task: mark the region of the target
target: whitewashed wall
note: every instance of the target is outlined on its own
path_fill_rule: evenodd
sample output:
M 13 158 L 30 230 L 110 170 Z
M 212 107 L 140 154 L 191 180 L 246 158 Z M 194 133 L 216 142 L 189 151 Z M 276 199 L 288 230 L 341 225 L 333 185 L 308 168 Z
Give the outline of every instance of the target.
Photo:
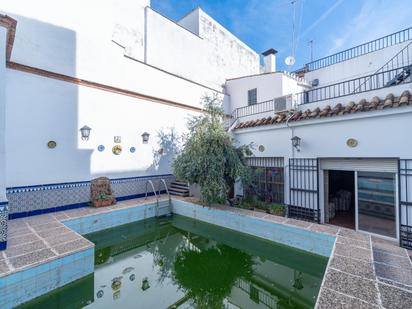
M 188 110 L 134 98 L 13 70 L 7 70 L 7 110 L 6 129 L 7 187 L 38 184 L 88 180 L 97 176 L 105 175 L 113 178 L 162 174 L 172 173 L 170 165 L 173 154 L 169 153 L 158 158 L 153 153 L 162 147 L 157 137 L 158 132 L 169 133 L 172 128 L 179 134 L 185 132 L 186 117 L 195 113 Z M 121 136 L 123 151 L 119 156 L 113 155 L 114 136 Z M 81 141 L 79 129 L 84 125 L 89 125 L 92 129 L 89 141 Z M 142 144 L 141 134 L 146 131 L 151 134 L 149 144 Z M 56 141 L 58 146 L 54 149 L 48 149 L 47 142 L 51 140 Z M 98 145 L 105 145 L 104 153 L 97 150 Z M 130 147 L 136 147 L 136 153 L 129 152 Z M 163 145 L 167 151 L 169 145 Z
M 5 187 L 6 183 L 6 176 L 5 169 L 6 165 L 5 160 L 5 152 L 6 148 L 5 139 L 5 120 L 6 102 L 5 98 L 6 76 L 6 55 L 7 33 L 7 29 L 0 26 L 0 203 L 7 200 L 6 197 Z
M 325 86 L 331 84 L 345 80 L 348 80 L 367 75 L 372 74 L 382 67 L 383 65 L 398 53 L 401 49 L 411 42 L 409 41 L 403 43 L 385 48 L 374 52 L 326 67 L 306 73 L 305 78 L 306 80 L 311 81 L 315 79 L 319 79 L 319 87 Z
M 253 152 L 256 157 L 284 157 L 286 166 L 289 158 L 402 158 L 407 159 L 411 158 L 412 141 L 409 137 L 409 133 L 412 129 L 412 124 L 410 120 L 412 116 L 412 106 L 407 106 L 399 108 L 375 111 L 362 114 L 313 120 L 301 121 L 295 123 L 291 122 L 289 129 L 285 124 L 244 129 L 233 131 L 235 138 L 239 145 L 254 143 L 255 148 Z M 301 137 L 301 152 L 294 150 L 291 145 L 291 138 L 295 135 Z M 288 174 L 285 173 L 285 203 L 289 202 L 288 179 Z M 357 147 L 353 148 L 347 146 L 346 141 L 350 138 L 355 138 L 359 143 Z M 323 202 L 323 178 L 320 174 L 320 187 L 321 206 Z M 264 152 L 257 151 L 259 144 L 264 146 Z
M 226 92 L 230 97 L 230 103 L 228 103 L 231 111 L 237 108 L 247 106 L 248 104 L 248 90 L 255 88 L 257 88 L 257 101 L 258 103 L 274 99 L 286 95 L 298 93 L 303 91 L 304 86 L 293 78 L 282 72 L 276 72 L 274 73 L 266 73 L 253 76 L 248 76 L 243 78 L 231 79 L 226 81 Z M 256 115 L 253 117 L 265 117 L 260 115 Z
M 229 80 L 226 81 L 226 91 L 230 98 L 230 110 L 232 111 L 239 107 L 243 107 L 248 105 L 248 90 L 252 89 L 257 88 L 257 102 L 261 102 L 269 100 L 283 95 L 282 86 L 282 73 L 278 72 L 274 73 L 263 74 L 247 77 Z
M 19 71 L 8 69 L 6 73 L 6 109 L 6 131 L 7 187 L 88 180 L 97 176 L 105 175 L 113 178 L 171 173 L 171 153 L 159 158 L 153 154 L 160 148 L 156 135 L 160 131 L 167 133 L 173 127 L 178 135 L 184 132 L 187 117 L 197 112 L 91 88 Z M 81 11 L 77 1 L 62 1 L 42 0 L 36 3 L 19 0 L 5 2 L 0 9 L 17 20 L 17 30 L 11 61 L 54 72 L 173 101 L 199 108 L 202 95 L 214 93 L 212 89 L 199 83 L 201 74 L 200 65 L 192 64 L 190 69 L 198 73 L 199 80 L 192 81 L 177 76 L 179 72 L 169 73 L 131 58 L 144 56 L 145 39 L 144 32 L 144 14 L 149 1 L 126 0 L 121 2 L 108 0 L 101 1 L 93 0 L 83 4 Z M 203 40 L 154 12 L 155 18 L 167 24 L 172 23 L 177 36 L 182 35 L 203 42 Z M 123 153 L 119 156 L 113 155 L 111 151 L 114 136 L 122 136 Z M 91 138 L 88 142 L 81 141 L 79 129 L 85 124 L 92 128 Z M 146 131 L 151 134 L 150 143 L 142 146 L 141 134 Z M 51 140 L 58 142 L 56 149 L 48 149 L 46 143 Z M 181 59 L 181 68 L 187 69 L 188 64 Z M 98 145 L 105 145 L 104 153 L 97 150 Z M 130 153 L 129 147 L 136 147 L 136 153 Z M 219 74 L 209 69 L 209 76 Z M 162 28 L 160 23 L 152 27 Z M 168 41 L 171 48 L 173 41 Z M 181 51 L 177 49 L 173 53 Z
M 170 71 L 189 79 L 198 81 L 215 89 L 220 89 L 226 78 L 235 77 L 259 73 L 259 55 L 242 42 L 208 15 L 200 9 L 196 9 L 176 23 L 163 16 L 149 8 L 146 8 L 147 20 L 147 63 Z
M 240 144 L 248 144 L 253 141 L 256 145 L 265 145 L 265 152 L 254 151 L 256 156 L 292 157 L 291 137 L 293 128 L 295 134 L 301 138 L 301 151 L 294 153 L 296 157 L 306 158 L 315 157 L 394 157 L 411 158 L 412 141 L 408 136 L 412 126 L 411 120 L 412 112 L 412 106 L 404 107 L 338 117 L 332 117 L 324 119 L 315 119 L 290 123 L 290 129 L 285 124 L 235 130 L 235 137 Z M 359 145 L 353 149 L 345 145 L 348 138 L 358 139 Z

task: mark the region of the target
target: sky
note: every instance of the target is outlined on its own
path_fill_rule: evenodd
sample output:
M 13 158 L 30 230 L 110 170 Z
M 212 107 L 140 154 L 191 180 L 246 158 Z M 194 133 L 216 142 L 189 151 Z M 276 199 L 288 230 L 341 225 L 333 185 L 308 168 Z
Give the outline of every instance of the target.
M 274 47 L 278 52 L 277 69 L 293 71 L 302 67 L 311 60 L 311 49 L 314 60 L 412 26 L 412 0 L 295 0 L 293 5 L 291 0 L 151 0 L 151 7 L 157 11 L 176 21 L 196 7 L 200 7 L 207 13 L 258 53 Z M 292 67 L 285 66 L 284 59 L 290 55 L 294 55 L 297 63 Z

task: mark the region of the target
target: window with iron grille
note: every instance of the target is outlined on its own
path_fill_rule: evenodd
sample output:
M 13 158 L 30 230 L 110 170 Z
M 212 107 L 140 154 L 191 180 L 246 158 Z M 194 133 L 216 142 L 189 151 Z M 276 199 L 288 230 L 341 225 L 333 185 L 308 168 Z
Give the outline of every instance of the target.
M 248 90 L 248 105 L 253 105 L 257 103 L 257 88 L 252 89 Z
M 269 203 L 284 203 L 284 167 L 283 158 L 267 157 L 255 157 L 247 159 L 247 164 L 252 168 L 252 179 L 251 183 L 245 190 L 245 196 L 255 196 L 260 200 Z

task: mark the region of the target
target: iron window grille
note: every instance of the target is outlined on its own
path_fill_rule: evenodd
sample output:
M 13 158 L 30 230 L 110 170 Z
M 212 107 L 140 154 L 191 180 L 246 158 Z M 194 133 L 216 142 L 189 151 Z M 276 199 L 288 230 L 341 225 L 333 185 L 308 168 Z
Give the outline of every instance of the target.
M 247 159 L 247 165 L 251 167 L 252 171 L 252 182 L 245 190 L 245 196 L 256 196 L 260 200 L 269 203 L 284 203 L 284 159 L 279 157 L 253 157 Z

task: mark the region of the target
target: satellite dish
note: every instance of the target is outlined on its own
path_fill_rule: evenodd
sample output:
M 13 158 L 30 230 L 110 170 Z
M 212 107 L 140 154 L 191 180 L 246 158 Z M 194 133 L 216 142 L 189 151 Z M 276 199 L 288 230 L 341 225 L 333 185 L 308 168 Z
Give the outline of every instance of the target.
M 295 63 L 295 58 L 292 56 L 288 56 L 285 60 L 285 64 L 289 66 L 293 66 Z

